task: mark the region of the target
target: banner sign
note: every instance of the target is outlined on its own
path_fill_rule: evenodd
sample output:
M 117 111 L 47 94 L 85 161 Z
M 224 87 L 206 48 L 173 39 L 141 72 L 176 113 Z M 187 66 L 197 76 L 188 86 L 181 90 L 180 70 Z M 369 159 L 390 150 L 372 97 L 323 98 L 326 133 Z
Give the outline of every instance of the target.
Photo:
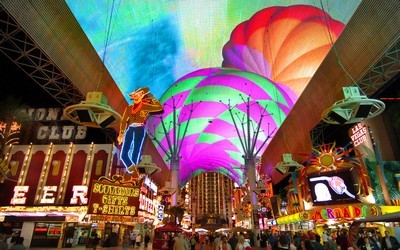
M 157 218 L 160 222 L 161 221 L 163 220 L 164 212 L 164 205 L 158 205 L 158 211 Z
M 114 181 L 111 180 L 105 177 L 101 177 L 100 180 L 103 179 L 103 181 L 93 181 L 91 192 L 89 205 L 88 210 L 88 214 L 106 215 L 125 216 L 133 216 L 137 215 L 139 204 L 140 187 L 133 182 L 126 182 L 128 183 L 121 182 L 122 176 L 113 176 Z
M 353 205 L 336 207 L 332 208 L 327 207 L 319 209 L 315 209 L 312 214 L 311 218 L 316 221 L 320 220 L 337 219 L 345 219 L 366 218 L 380 215 L 380 211 L 378 207 L 374 205 L 357 205 Z

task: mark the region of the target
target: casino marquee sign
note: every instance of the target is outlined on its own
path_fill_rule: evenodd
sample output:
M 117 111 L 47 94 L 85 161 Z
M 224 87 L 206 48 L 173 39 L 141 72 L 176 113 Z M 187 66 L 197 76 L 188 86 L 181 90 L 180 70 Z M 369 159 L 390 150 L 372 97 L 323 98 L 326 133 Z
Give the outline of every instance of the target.
M 137 216 L 138 212 L 139 204 L 140 186 L 134 181 L 125 181 L 123 176 L 115 175 L 110 179 L 106 177 L 102 177 L 97 181 L 93 181 L 92 184 L 90 199 L 88 209 L 88 214 L 102 215 L 107 216 Z

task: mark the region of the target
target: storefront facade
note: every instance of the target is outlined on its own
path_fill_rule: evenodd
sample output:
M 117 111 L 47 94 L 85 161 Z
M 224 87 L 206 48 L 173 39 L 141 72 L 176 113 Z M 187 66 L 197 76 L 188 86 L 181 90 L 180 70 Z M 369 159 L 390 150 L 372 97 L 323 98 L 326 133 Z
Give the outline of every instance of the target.
M 5 159 L 1 162 L 2 170 L 8 176 L 1 185 L 0 200 L 0 217 L 2 227 L 23 237 L 25 246 L 34 247 L 68 247 L 76 245 L 86 245 L 90 243 L 90 239 L 95 233 L 102 237 L 116 235 L 113 241 L 117 242 L 122 228 L 134 229 L 137 224 L 151 224 L 155 223 L 157 209 L 159 204 L 157 197 L 157 185 L 147 177 L 143 178 L 139 181 L 135 180 L 132 187 L 132 175 L 125 174 L 125 170 L 113 167 L 117 158 L 113 156 L 113 144 L 73 144 L 66 145 L 14 145 L 9 147 Z M 98 187 L 103 185 L 104 179 L 114 180 L 120 178 L 119 183 L 109 184 L 117 194 L 105 193 L 108 189 L 101 193 Z M 132 198 L 126 198 L 120 191 L 129 189 Z M 124 207 L 124 214 L 121 214 L 120 207 Z M 98 199 L 92 193 L 97 190 Z M 130 183 L 130 188 L 126 188 L 126 183 Z M 127 207 L 133 208 L 129 211 L 125 211 Z M 98 209 L 101 202 L 101 210 Z

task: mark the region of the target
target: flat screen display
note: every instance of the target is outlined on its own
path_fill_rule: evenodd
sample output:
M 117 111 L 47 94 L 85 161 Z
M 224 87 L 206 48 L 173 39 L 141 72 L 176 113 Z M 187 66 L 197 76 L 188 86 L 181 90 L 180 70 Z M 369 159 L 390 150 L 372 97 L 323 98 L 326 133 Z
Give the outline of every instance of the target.
M 332 171 L 328 172 L 319 172 L 308 176 L 308 181 L 312 199 L 314 205 L 324 205 L 338 203 L 357 202 L 357 194 L 355 186 L 354 175 L 353 171 L 349 170 Z

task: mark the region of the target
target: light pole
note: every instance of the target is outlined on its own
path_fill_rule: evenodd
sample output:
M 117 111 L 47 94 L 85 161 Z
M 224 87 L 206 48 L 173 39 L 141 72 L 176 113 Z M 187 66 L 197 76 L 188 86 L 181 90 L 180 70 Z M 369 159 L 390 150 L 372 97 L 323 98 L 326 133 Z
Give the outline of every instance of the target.
M 177 115 L 177 104 L 179 103 L 179 99 L 177 100 L 172 96 L 172 104 L 163 104 L 170 107 L 173 111 L 173 115 L 169 125 L 173 129 L 168 129 L 161 114 L 159 117 L 161 120 L 162 129 L 166 139 L 167 143 L 167 149 L 156 137 L 156 136 L 149 131 L 149 135 L 151 139 L 155 141 L 160 147 L 166 155 L 168 160 L 170 161 L 171 179 L 172 189 L 176 191 L 171 195 L 171 206 L 177 206 L 177 198 L 179 187 L 179 181 L 180 159 L 181 159 L 180 152 L 182 148 L 183 142 L 187 132 L 191 118 L 194 108 L 193 102 L 191 105 L 188 105 L 189 109 L 189 115 L 180 140 L 179 139 L 181 128 L 181 123 L 178 122 Z M 173 131 L 172 136 L 169 131 Z
M 260 148 L 256 149 L 257 140 L 260 133 L 261 125 L 264 117 L 268 115 L 266 107 L 259 112 L 261 112 L 259 120 L 255 125 L 251 119 L 250 110 L 251 105 L 259 104 L 256 102 L 250 102 L 250 96 L 248 96 L 246 100 L 241 94 L 240 96 L 242 100 L 246 105 L 246 113 L 240 118 L 237 112 L 236 114 L 240 123 L 240 129 L 235 119 L 234 112 L 235 106 L 232 107 L 229 102 L 227 106 L 237 133 L 243 152 L 245 171 L 247 175 L 247 184 L 249 188 L 250 194 L 250 198 L 252 210 L 251 217 L 251 228 L 254 234 L 254 238 L 256 238 L 259 232 L 259 228 L 257 218 L 255 218 L 258 211 L 257 209 L 258 205 L 257 195 L 255 191 L 256 187 L 255 185 L 256 181 L 256 177 L 255 160 L 257 156 L 268 140 L 270 139 L 276 128 L 276 126 L 270 134 L 269 131 L 267 136 L 259 147 Z M 258 242 L 255 240 L 256 243 L 258 246 Z

